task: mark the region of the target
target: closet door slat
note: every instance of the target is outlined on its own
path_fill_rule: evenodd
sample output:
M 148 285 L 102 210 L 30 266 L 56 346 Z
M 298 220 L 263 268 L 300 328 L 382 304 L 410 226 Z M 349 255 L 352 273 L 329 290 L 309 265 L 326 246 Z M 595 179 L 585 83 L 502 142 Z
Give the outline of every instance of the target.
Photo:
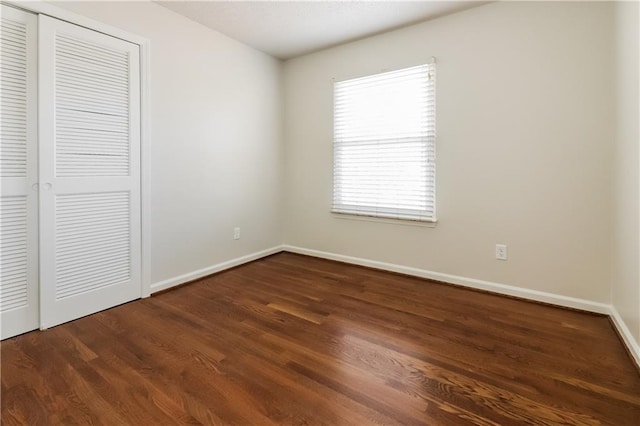
M 3 134 L 0 145 L 0 178 L 16 177 L 21 178 L 26 178 L 27 172 L 27 127 L 26 110 L 20 105 L 26 105 L 27 97 L 28 70 L 26 57 L 27 49 L 27 23 L 16 21 L 8 17 L 3 12 L 0 29 L 0 48 L 3 56 L 16 57 L 16 62 L 1 60 L 0 65 L 0 79 L 2 94 L 2 107 L 1 125 L 2 129 L 11 130 L 13 136 Z M 20 104 L 14 106 L 5 104 L 5 99 L 9 96 Z M 12 141 L 12 156 L 8 158 L 6 142 Z
M 1 4 L 0 34 L 0 179 L 1 183 L 0 200 L 0 333 L 2 340 L 37 328 L 39 323 L 38 278 L 38 196 L 31 186 L 37 183 L 37 21 L 36 15 Z

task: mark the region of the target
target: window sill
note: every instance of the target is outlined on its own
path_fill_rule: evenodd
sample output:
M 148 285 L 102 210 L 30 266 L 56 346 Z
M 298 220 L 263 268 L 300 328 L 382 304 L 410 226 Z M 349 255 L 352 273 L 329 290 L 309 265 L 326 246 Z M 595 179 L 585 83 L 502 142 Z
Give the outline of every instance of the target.
M 370 216 L 353 214 L 347 213 L 331 212 L 332 216 L 337 219 L 360 221 L 408 226 L 431 228 L 435 228 L 437 224 L 437 220 L 431 221 L 423 221 L 408 219 L 403 219 L 389 218 Z

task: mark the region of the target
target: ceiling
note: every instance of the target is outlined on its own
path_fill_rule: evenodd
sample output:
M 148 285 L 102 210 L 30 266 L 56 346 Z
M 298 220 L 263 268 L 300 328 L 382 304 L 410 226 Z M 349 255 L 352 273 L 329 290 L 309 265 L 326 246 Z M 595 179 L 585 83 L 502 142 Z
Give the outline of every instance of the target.
M 473 7 L 486 3 L 479 1 L 218 1 L 196 1 L 175 0 L 171 1 L 155 1 L 160 5 L 266 53 L 280 59 L 287 59 L 329 47 Z

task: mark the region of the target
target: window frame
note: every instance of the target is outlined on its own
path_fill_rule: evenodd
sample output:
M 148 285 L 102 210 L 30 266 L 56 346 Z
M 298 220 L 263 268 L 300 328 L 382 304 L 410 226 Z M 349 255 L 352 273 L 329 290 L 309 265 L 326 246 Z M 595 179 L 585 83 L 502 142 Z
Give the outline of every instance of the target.
M 437 223 L 436 207 L 436 76 L 435 57 L 431 61 L 420 65 L 333 82 L 333 180 L 331 213 L 344 217 L 369 219 L 385 222 L 398 220 L 404 223 L 413 222 L 432 224 Z M 424 202 L 424 209 L 410 208 L 403 208 L 402 201 L 394 206 L 376 205 L 372 202 L 365 205 L 351 202 L 344 198 L 344 184 L 348 179 L 341 175 L 347 169 L 340 162 L 345 154 L 339 152 L 348 148 L 349 144 L 355 145 L 359 142 L 340 140 L 338 123 L 345 118 L 338 115 L 337 99 L 344 100 L 345 93 L 340 93 L 341 86 L 357 85 L 380 79 L 383 83 L 392 82 L 394 77 L 399 80 L 404 74 L 417 70 L 425 73 L 415 72 L 420 77 L 415 77 L 416 81 L 423 83 L 424 91 L 421 95 L 421 100 L 426 102 L 425 115 L 420 122 L 420 126 L 424 127 L 419 136 L 412 136 L 423 146 L 416 151 L 423 153 L 424 159 L 419 163 L 419 167 L 424 169 L 424 182 L 414 179 L 406 180 L 410 183 L 424 185 L 424 190 L 416 192 L 423 198 L 420 202 Z M 388 148 L 394 144 L 400 143 L 397 136 L 383 137 L 379 134 L 371 141 L 380 149 Z M 389 191 L 394 181 L 390 180 L 383 183 Z M 376 195 L 378 204 L 384 199 Z

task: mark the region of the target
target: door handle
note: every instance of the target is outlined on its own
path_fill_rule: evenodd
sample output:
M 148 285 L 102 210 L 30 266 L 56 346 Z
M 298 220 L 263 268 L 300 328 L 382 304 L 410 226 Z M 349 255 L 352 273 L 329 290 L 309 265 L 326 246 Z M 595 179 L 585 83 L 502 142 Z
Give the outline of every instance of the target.
M 44 183 L 43 182 L 42 187 L 43 189 L 48 191 L 52 189 L 52 184 L 48 182 Z

